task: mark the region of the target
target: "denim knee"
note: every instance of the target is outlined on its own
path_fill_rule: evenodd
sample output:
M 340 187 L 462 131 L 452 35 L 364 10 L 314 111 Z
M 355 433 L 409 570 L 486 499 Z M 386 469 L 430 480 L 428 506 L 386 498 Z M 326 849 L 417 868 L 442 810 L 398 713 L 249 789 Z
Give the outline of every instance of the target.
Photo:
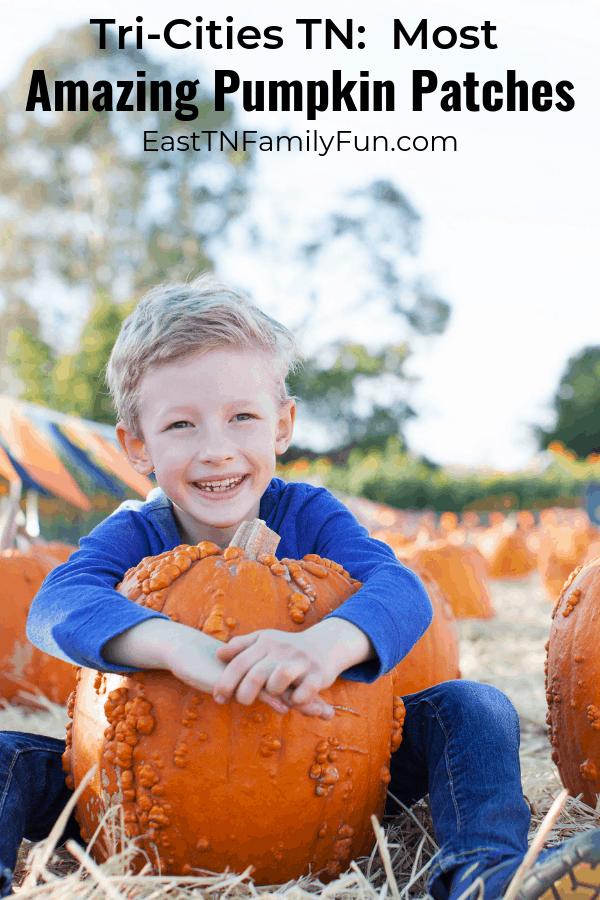
M 470 723 L 479 727 L 484 723 L 486 731 L 490 736 L 499 739 L 503 736 L 513 739 L 519 737 L 519 720 L 517 712 L 510 700 L 504 693 L 494 686 L 478 682 L 465 680 L 452 680 L 435 686 L 424 692 L 437 708 L 458 717 L 455 721 L 464 727 Z

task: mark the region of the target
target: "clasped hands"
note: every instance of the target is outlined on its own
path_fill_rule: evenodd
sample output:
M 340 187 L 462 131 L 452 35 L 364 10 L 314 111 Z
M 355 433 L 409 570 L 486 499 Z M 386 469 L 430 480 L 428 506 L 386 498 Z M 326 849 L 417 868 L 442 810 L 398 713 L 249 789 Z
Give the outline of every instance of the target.
M 155 617 L 129 629 L 106 644 L 103 650 L 105 658 L 112 664 L 165 669 L 190 686 L 213 695 L 216 702 L 225 703 L 234 698 L 243 705 L 250 705 L 258 699 L 282 715 L 293 709 L 307 716 L 330 719 L 336 711 L 318 693 L 332 685 L 340 673 L 351 666 L 373 657 L 374 650 L 368 637 L 359 627 L 339 617 L 329 617 L 298 634 L 267 629 L 232 638 L 226 645 L 188 626 Z
M 319 695 L 322 690 L 331 686 L 342 671 L 373 656 L 374 651 L 370 641 L 363 631 L 351 622 L 337 617 L 330 617 L 297 634 L 267 629 L 232 638 L 228 643 L 218 645 L 215 650 L 215 663 L 223 669 L 217 674 L 211 692 L 216 702 L 225 703 L 234 698 L 243 705 L 249 705 L 259 699 L 277 712 L 284 714 L 293 709 L 307 716 L 329 719 L 335 714 L 335 709 Z M 176 671 L 172 669 L 174 675 L 189 683 L 191 672 Z
M 292 708 L 308 716 L 330 719 L 335 711 L 318 693 L 333 684 L 339 673 L 325 648 L 308 631 L 296 634 L 267 629 L 232 638 L 228 643 L 200 647 L 202 662 L 198 667 L 198 658 L 194 659 L 194 648 L 189 645 L 188 652 L 170 661 L 170 669 L 174 675 L 189 684 L 211 692 L 216 702 L 224 704 L 234 698 L 243 705 L 249 706 L 259 699 L 280 714 L 285 714 Z M 207 656 L 214 658 L 214 676 L 210 678 L 211 684 L 207 684 Z
M 328 662 L 326 654 L 320 657 L 314 643 L 305 637 L 305 633 L 291 634 L 274 630 L 262 630 L 250 634 L 236 637 L 216 651 L 216 657 L 227 666 L 217 680 L 213 692 L 214 699 L 219 703 L 225 703 L 233 698 L 244 705 L 249 705 L 259 699 L 271 706 L 276 712 L 285 713 L 292 707 L 305 715 L 328 719 L 334 716 L 334 709 L 319 696 L 319 691 L 332 685 L 338 674 Z

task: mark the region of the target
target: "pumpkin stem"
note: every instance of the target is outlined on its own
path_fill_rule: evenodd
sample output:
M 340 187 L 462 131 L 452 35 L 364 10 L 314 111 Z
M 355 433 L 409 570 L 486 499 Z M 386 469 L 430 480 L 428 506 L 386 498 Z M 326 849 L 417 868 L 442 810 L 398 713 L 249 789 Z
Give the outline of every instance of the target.
M 244 550 L 248 559 L 254 560 L 261 554 L 268 554 L 273 555 L 280 541 L 280 536 L 268 527 L 263 520 L 257 518 L 251 521 L 245 521 L 241 523 L 231 541 L 229 546 L 234 546 Z

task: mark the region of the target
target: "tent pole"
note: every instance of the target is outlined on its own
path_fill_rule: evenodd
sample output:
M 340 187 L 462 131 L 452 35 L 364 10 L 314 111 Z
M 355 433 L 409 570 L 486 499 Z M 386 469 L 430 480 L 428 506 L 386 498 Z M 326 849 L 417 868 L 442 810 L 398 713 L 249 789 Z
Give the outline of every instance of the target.
M 20 511 L 20 503 L 22 491 L 22 481 L 19 479 L 10 482 L 9 494 L 5 499 L 0 516 L 0 550 L 10 549 L 14 547 L 15 538 L 17 526 L 17 518 Z
M 25 529 L 28 536 L 32 538 L 36 538 L 40 536 L 39 506 L 38 502 L 39 498 L 38 492 L 32 489 L 26 490 Z

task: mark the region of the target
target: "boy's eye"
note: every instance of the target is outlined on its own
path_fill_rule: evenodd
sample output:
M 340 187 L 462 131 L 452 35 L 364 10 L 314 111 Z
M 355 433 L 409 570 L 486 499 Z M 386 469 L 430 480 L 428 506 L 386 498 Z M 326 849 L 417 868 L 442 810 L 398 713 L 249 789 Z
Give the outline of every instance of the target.
M 238 413 L 234 418 L 235 420 L 240 421 L 245 421 L 257 418 L 255 415 L 248 413 Z
M 187 427 L 192 427 L 190 422 L 183 420 L 179 420 L 174 422 L 167 426 L 167 430 L 172 429 L 177 429 L 175 430 L 183 429 Z

